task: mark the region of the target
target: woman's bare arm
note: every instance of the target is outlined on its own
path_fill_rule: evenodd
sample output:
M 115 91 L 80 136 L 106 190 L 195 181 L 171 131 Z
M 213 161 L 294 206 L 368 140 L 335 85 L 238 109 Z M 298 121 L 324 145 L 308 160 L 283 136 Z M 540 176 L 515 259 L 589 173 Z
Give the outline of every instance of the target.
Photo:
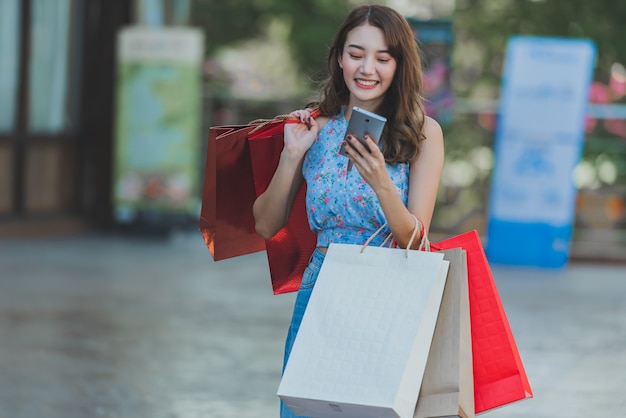
M 431 223 L 444 161 L 444 153 L 443 134 L 439 125 L 435 120 L 427 117 L 423 128 L 426 138 L 420 145 L 420 153 L 410 166 L 409 193 L 407 207 L 402 201 L 385 167 L 384 158 L 382 154 L 370 137 L 365 140 L 372 141 L 369 145 L 370 153 L 355 140 L 351 142 L 356 152 L 351 152 L 350 157 L 357 167 L 361 175 L 375 191 L 391 231 L 398 245 L 404 249 L 408 245 L 415 226 L 414 215 L 423 225 L 424 233 L 427 234 Z M 415 240 L 410 247 L 417 248 L 420 244 L 419 240 Z
M 266 239 L 271 238 L 285 225 L 289 216 L 294 199 L 304 180 L 301 170 L 305 154 L 315 139 L 319 130 L 319 126 L 308 110 L 295 111 L 291 114 L 300 117 L 302 123 L 286 123 L 284 130 L 284 147 L 280 157 L 279 164 L 273 177 L 266 191 L 257 198 L 253 206 L 253 213 L 255 220 L 255 227 L 257 232 Z

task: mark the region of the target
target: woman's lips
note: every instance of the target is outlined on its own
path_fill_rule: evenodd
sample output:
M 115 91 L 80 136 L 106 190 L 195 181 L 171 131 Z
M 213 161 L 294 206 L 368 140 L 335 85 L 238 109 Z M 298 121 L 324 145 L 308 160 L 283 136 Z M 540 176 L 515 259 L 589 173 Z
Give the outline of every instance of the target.
M 360 87 L 362 88 L 369 89 L 376 87 L 378 85 L 378 81 L 359 79 L 355 79 L 356 84 Z

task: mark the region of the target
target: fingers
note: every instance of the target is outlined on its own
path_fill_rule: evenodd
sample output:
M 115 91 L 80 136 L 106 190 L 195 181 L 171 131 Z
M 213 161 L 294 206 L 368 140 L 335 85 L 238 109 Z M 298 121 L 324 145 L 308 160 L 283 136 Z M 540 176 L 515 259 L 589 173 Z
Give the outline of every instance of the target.
M 348 146 L 345 147 L 348 158 L 359 170 L 362 176 L 369 178 L 375 172 L 377 172 L 385 167 L 385 162 L 384 157 L 375 141 L 368 135 L 365 136 L 365 145 L 353 135 L 349 134 L 346 139 Z
M 378 145 L 369 134 L 365 134 L 364 139 L 365 144 L 357 139 L 353 134 L 347 134 L 346 142 L 361 155 L 365 155 L 365 153 L 373 154 L 380 153 L 380 148 L 379 150 Z
M 319 124 L 312 118 L 310 124 L 298 123 L 285 123 L 283 128 L 285 136 L 284 139 L 285 143 L 298 149 L 308 149 L 316 137 L 319 130 Z
M 347 156 L 351 157 L 351 158 L 361 154 L 364 150 L 364 148 L 356 138 L 353 135 L 349 134 L 346 137 L 345 151 Z M 360 146 L 361 149 L 357 148 Z
M 310 124 L 312 119 L 311 116 L 311 109 L 299 109 L 301 110 L 296 110 L 290 113 L 290 116 L 293 116 L 301 120 L 299 121 L 306 124 Z
M 379 150 L 378 143 L 373 139 L 375 138 L 371 137 L 368 133 L 365 133 L 364 138 L 366 142 L 368 149 L 369 147 L 370 152 L 375 152 L 375 150 Z
M 319 124 L 318 123 L 314 118 L 310 117 L 308 122 L 309 126 L 309 129 L 313 129 L 317 130 L 319 128 Z

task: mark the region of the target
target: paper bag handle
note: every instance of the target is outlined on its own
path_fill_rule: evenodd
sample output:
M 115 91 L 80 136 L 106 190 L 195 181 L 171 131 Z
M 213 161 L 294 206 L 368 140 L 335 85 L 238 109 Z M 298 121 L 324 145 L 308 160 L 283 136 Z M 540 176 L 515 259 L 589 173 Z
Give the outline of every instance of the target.
M 418 250 L 425 248 L 430 252 L 430 243 L 426 236 L 423 232 L 424 230 L 424 226 L 421 221 L 420 222 L 414 214 L 410 214 L 415 221 L 415 226 L 408 244 L 405 250 L 405 257 L 409 258 L 408 257 L 409 251 L 417 235 L 418 231 L 422 230 L 422 239 L 418 248 Z M 363 245 L 360 252 L 363 253 L 365 249 L 369 244 L 387 225 L 387 223 L 385 223 L 369 237 Z M 381 245 L 381 247 L 385 245 L 392 235 L 390 233 L 385 239 Z

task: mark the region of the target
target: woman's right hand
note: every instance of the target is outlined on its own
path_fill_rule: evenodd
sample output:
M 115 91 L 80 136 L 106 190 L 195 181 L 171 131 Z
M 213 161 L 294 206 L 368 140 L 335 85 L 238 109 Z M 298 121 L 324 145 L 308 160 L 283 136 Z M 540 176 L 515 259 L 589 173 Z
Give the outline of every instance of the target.
M 298 118 L 300 122 L 287 122 L 284 126 L 284 151 L 290 156 L 300 159 L 312 145 L 319 131 L 319 125 L 315 119 L 311 115 L 311 109 L 304 109 L 291 112 L 290 115 Z
M 311 116 L 310 109 L 293 111 L 290 116 L 296 116 L 284 123 L 284 145 L 279 164 L 267 188 L 256 200 L 253 206 L 253 211 L 256 231 L 267 240 L 275 235 L 280 229 L 284 227 L 288 219 L 294 199 L 304 180 L 302 173 L 302 166 L 305 153 L 309 149 L 316 137 L 319 130 L 319 124 Z

